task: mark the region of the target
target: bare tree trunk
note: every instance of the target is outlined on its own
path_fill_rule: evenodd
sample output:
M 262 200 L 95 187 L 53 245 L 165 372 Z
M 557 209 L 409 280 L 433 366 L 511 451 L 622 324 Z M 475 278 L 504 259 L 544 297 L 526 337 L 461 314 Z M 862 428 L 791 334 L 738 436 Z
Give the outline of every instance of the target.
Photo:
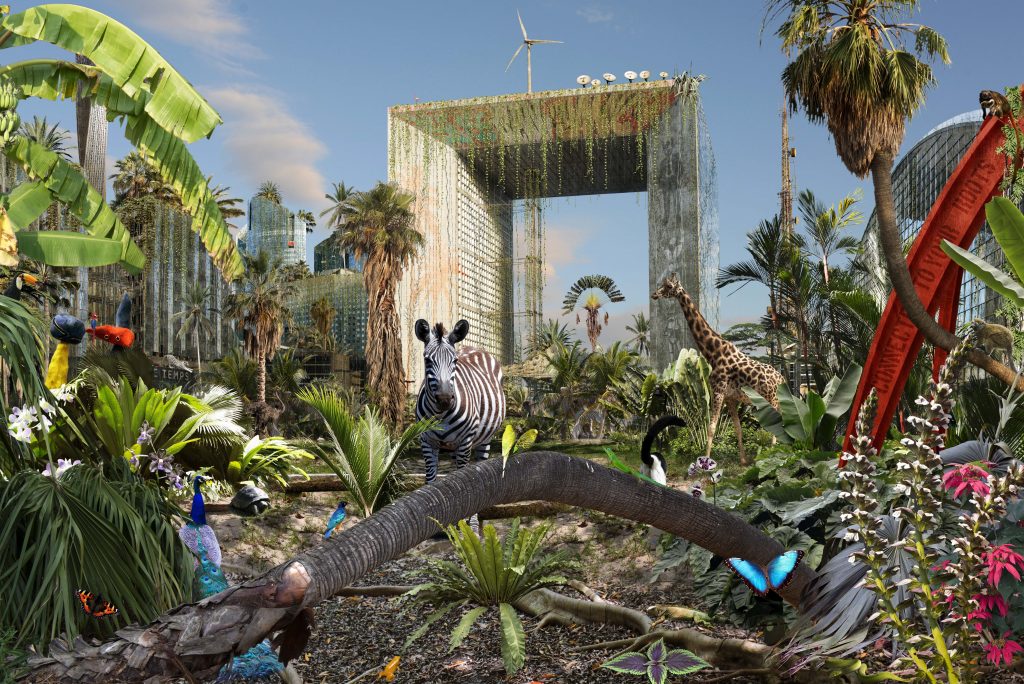
M 729 512 L 681 492 L 643 482 L 636 477 L 577 458 L 553 452 L 536 452 L 512 456 L 504 478 L 500 459 L 477 462 L 404 497 L 332 539 L 257 578 L 198 603 L 179 606 L 147 625 L 129 625 L 101 646 L 79 640 L 68 650 L 51 647 L 50 658 L 33 657 L 28 682 L 148 681 L 180 676 L 186 670 L 196 677 L 212 677 L 234 654 L 247 650 L 273 632 L 285 628 L 301 610 L 327 600 L 377 566 L 399 556 L 437 531 L 433 518 L 447 525 L 493 505 L 530 500 L 545 500 L 593 509 L 651 525 L 689 540 L 723 557 L 739 556 L 764 565 L 783 550 L 780 544 Z M 802 564 L 782 594 L 784 599 L 798 607 L 804 588 L 817 574 Z
M 397 427 L 403 420 L 406 391 L 402 355 L 399 319 L 395 301 L 395 289 L 401 277 L 400 264 L 371 263 L 369 259 L 363 272 L 369 296 L 365 355 L 368 369 L 367 387 L 373 392 L 382 419 L 387 425 Z M 372 261 L 377 261 L 377 257 L 371 256 Z
M 894 291 L 907 316 L 922 333 L 925 339 L 932 345 L 950 351 L 960 342 L 956 335 L 944 329 L 925 308 L 915 288 L 902 248 L 894 205 L 891 173 L 893 161 L 892 154 L 880 153 L 875 156 L 871 166 L 880 241 L 887 272 Z M 1019 392 L 1024 390 L 1024 377 L 1018 379 L 1017 374 L 1005 365 L 974 349 L 967 355 L 969 361 L 1010 386 L 1016 385 Z
M 267 372 L 266 368 L 267 362 L 267 354 L 264 352 L 257 355 L 257 396 L 256 401 L 262 404 L 266 403 L 266 392 Z

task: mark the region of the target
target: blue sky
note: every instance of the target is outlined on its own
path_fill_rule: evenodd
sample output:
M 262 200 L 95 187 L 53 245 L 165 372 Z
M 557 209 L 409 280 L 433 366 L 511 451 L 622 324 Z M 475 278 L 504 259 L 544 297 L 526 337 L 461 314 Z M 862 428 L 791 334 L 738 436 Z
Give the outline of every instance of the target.
M 562 40 L 563 45 L 542 45 L 533 50 L 534 91 L 572 87 L 577 75 L 639 70 L 706 73 L 701 89 L 718 165 L 722 265 L 745 259 L 745 233 L 777 211 L 780 161 L 779 114 L 782 98 L 779 76 L 786 62 L 771 31 L 761 35 L 763 4 L 753 0 L 707 1 L 465 0 L 403 1 L 299 0 L 289 3 L 265 0 L 106 0 L 84 3 L 123 22 L 150 42 L 218 108 L 226 123 L 191 149 L 205 171 L 246 199 L 268 177 L 282 185 L 286 206 L 321 211 L 324 193 L 334 180 L 364 188 L 386 177 L 386 110 L 390 105 L 525 91 L 525 64 L 522 57 L 505 73 L 505 66 L 521 39 L 515 11 L 519 8 L 531 37 Z M 646 196 L 627 193 L 553 201 L 547 212 L 549 272 L 545 313 L 553 316 L 567 286 L 580 275 L 599 271 L 616 279 L 628 299 L 608 308 L 613 320 L 604 341 L 619 338 L 632 313 L 647 309 L 647 239 L 622 241 L 623 232 L 646 236 Z M 987 0 L 983 3 L 924 0 L 918 21 L 935 27 L 949 39 L 953 65 L 936 67 L 938 84 L 908 128 L 906 148 L 936 124 L 977 105 L 977 91 L 1021 82 L 1019 44 L 1024 8 L 1019 0 Z M 809 125 L 799 113 L 791 121 L 792 144 L 799 150 L 793 168 L 795 191 L 809 187 L 830 204 L 860 186 L 867 193 L 861 210 L 871 212 L 871 183 L 854 178 L 839 162 L 825 127 Z M 762 291 L 721 291 L 721 327 L 760 316 L 767 300 Z M 24 105 L 23 117 L 40 112 L 69 126 L 74 121 L 71 104 Z M 110 161 L 129 151 L 122 137 L 111 127 Z M 46 51 L 41 47 L 18 48 L 18 58 Z M 318 229 L 310 246 L 325 235 Z

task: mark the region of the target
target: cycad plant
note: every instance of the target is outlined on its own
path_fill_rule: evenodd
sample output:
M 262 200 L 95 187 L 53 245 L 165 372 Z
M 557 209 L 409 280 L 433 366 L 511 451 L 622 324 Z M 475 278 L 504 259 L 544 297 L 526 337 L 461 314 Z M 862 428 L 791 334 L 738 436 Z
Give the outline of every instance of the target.
M 396 462 L 403 452 L 413 444 L 421 434 L 434 427 L 435 420 L 418 421 L 407 428 L 395 439 L 375 409 L 367 407 L 358 419 L 351 414 L 344 398 L 337 390 L 311 385 L 297 394 L 298 398 L 316 410 L 323 419 L 330 439 L 332 453 L 321 452 L 323 459 L 342 481 L 349 492 L 350 504 L 362 516 L 368 516 L 392 501 L 396 491 L 391 476 Z
M 422 626 L 407 639 L 406 647 L 425 634 L 432 625 L 454 609 L 476 604 L 474 608 L 465 613 L 451 635 L 449 643 L 451 651 L 461 645 L 475 623 L 491 608 L 497 609 L 500 620 L 502 641 L 501 650 L 507 673 L 511 675 L 523 666 L 525 659 L 525 632 L 514 605 L 519 599 L 538 589 L 566 584 L 569 580 L 563 575 L 576 566 L 563 553 L 537 556 L 541 545 L 551 529 L 550 523 L 531 529 L 520 529 L 519 519 L 513 519 L 503 540 L 499 540 L 496 529 L 490 524 L 484 525 L 482 541 L 465 520 L 445 530 L 462 565 L 440 559 L 431 562 L 435 581 L 419 585 L 411 591 L 416 603 L 429 603 L 436 608 Z

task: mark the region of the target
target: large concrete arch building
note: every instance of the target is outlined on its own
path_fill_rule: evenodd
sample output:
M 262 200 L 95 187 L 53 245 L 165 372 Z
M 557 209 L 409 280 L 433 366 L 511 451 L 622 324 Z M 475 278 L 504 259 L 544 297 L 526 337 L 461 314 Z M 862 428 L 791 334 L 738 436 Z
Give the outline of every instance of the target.
M 418 317 L 451 325 L 462 317 L 472 325 L 468 341 L 496 353 L 506 364 L 516 357 L 516 327 L 540 324 L 539 290 L 543 287 L 543 236 L 535 217 L 544 198 L 623 192 L 648 192 L 649 285 L 652 291 L 668 273 L 676 272 L 711 324 L 717 326 L 718 216 L 714 158 L 698 91 L 699 78 L 685 75 L 669 80 L 398 106 L 389 109 L 389 180 L 416 195 L 416 226 L 425 236 L 425 249 L 403 279 L 398 299 L 402 318 L 403 363 L 410 382 L 422 377 L 420 346 L 412 331 Z M 654 368 L 663 368 L 693 341 L 676 302 L 651 302 L 651 357 Z M 522 202 L 533 219 L 520 235 L 514 228 L 513 205 Z M 516 298 L 519 267 L 523 271 L 520 297 Z

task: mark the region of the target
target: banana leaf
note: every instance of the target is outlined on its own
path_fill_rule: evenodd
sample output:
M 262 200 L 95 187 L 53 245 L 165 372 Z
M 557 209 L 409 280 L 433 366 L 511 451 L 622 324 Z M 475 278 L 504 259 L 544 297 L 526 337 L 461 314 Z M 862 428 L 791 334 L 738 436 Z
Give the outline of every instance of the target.
M 182 201 L 184 210 L 193 218 L 192 228 L 200 237 L 214 262 L 229 282 L 244 273 L 243 263 L 215 199 L 211 193 L 207 179 L 184 144 L 173 131 L 173 127 L 150 116 L 146 109 L 147 93 L 140 93 L 137 99 L 133 99 L 108 76 L 95 67 L 57 60 L 39 60 L 21 62 L 0 68 L 0 75 L 6 75 L 19 86 L 25 96 L 54 100 L 75 98 L 78 85 L 83 85 L 95 103 L 106 107 L 108 120 L 125 119 L 125 136 L 151 160 L 164 180 L 175 189 Z
M 121 258 L 122 244 L 116 240 L 67 231 L 19 231 L 17 235 L 19 252 L 26 257 L 54 267 L 95 267 L 116 264 Z
M 1024 306 L 1024 287 L 1018 282 L 987 261 L 943 239 L 940 247 L 953 261 L 980 280 L 986 285 L 1018 306 Z
M 1024 281 L 1024 215 L 1007 197 L 995 197 L 986 206 L 986 216 L 994 237 L 1003 251 L 1009 264 L 1019 281 Z
M 24 168 L 31 177 L 40 179 L 50 193 L 53 200 L 61 200 L 82 223 L 91 236 L 112 239 L 121 244 L 120 264 L 133 275 L 141 272 L 146 260 L 143 254 L 132 240 L 129 233 L 98 192 L 93 189 L 83 175 L 72 165 L 33 141 L 19 136 L 3 150 L 5 154 Z
M 26 228 L 42 214 L 52 203 L 52 198 L 48 189 L 39 181 L 21 183 L 12 191 L 8 197 L 7 215 L 16 228 L 21 229 Z
M 92 9 L 68 4 L 47 4 L 27 9 L 23 12 L 5 17 L 0 25 L 15 36 L 0 43 L 0 47 L 12 47 L 39 41 L 47 42 L 88 58 L 98 67 L 133 101 L 143 97 L 145 113 L 161 123 L 175 136 L 189 142 L 209 136 L 222 119 L 209 103 L 151 46 L 124 25 Z

